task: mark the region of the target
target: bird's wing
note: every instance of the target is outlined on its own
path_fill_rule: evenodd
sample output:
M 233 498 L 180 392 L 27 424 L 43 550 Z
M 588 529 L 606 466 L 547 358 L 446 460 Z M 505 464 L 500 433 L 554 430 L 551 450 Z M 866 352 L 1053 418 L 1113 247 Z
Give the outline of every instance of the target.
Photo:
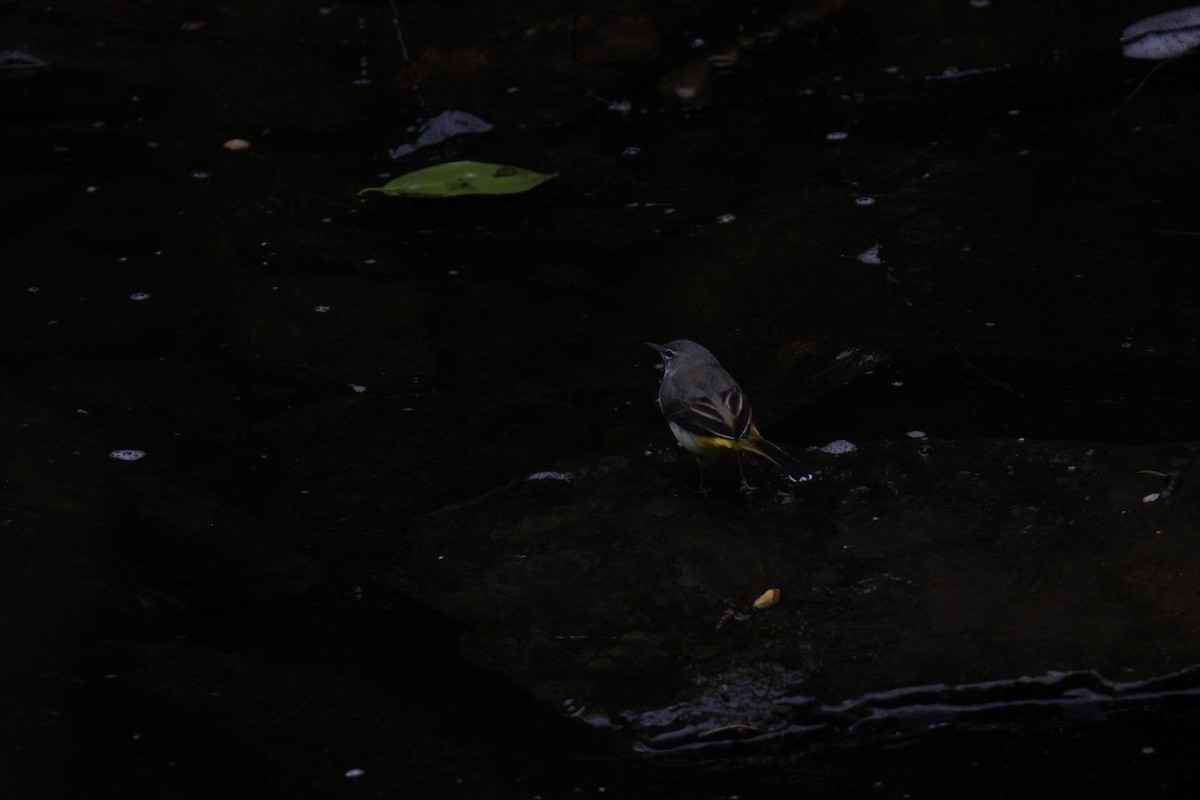
M 735 385 L 721 392 L 697 395 L 669 401 L 662 408 L 664 414 L 669 421 L 694 434 L 730 439 L 742 439 L 747 435 L 751 422 L 751 410 L 743 392 Z

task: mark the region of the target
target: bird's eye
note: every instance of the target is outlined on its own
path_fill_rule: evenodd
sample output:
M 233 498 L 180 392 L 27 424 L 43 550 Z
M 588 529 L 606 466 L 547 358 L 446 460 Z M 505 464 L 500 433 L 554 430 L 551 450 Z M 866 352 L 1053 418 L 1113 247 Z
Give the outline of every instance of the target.
M 673 350 L 669 349 L 665 349 L 661 352 L 665 358 L 674 358 L 676 354 Z

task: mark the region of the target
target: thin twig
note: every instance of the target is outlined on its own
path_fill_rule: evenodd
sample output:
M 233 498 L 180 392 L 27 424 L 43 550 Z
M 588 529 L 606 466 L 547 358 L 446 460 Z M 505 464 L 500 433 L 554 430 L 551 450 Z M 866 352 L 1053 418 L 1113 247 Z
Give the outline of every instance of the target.
M 428 106 L 422 95 L 417 81 L 414 67 L 404 38 L 399 11 L 395 0 L 388 0 L 391 8 L 396 35 L 400 48 L 402 61 L 409 78 L 413 94 L 421 108 L 427 110 Z

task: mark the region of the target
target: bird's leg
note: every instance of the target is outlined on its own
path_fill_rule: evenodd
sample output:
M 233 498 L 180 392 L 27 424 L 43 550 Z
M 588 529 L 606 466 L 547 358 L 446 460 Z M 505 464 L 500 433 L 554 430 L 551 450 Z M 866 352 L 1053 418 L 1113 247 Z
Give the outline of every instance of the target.
M 740 491 L 748 495 L 757 489 L 748 483 L 744 474 L 742 463 L 741 449 L 735 449 L 735 457 L 740 477 Z
M 696 457 L 700 478 L 699 491 L 706 499 L 708 496 L 708 491 L 704 479 L 704 460 L 699 456 Z

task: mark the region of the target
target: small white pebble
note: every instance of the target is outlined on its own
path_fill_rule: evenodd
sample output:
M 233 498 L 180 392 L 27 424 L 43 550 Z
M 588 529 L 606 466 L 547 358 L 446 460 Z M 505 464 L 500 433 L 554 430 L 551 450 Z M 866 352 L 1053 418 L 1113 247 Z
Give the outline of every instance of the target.
M 923 431 L 917 430 L 910 430 L 905 435 L 909 438 L 918 439 L 922 439 L 927 438 L 927 434 Z
M 349 387 L 356 393 L 362 393 L 366 391 L 366 386 L 359 384 L 349 384 Z
M 208 173 L 200 170 L 196 170 L 191 172 L 191 176 L 193 179 L 202 180 L 208 179 L 210 177 Z
M 365 773 L 363 769 L 353 768 L 349 769 L 345 772 L 345 778 L 355 778 L 363 776 Z
M 40 287 L 35 286 L 31 286 L 27 288 L 27 292 L 32 293 L 36 293 L 40 291 Z
M 716 219 L 717 224 L 728 224 L 734 222 L 736 219 L 735 215 L 728 213 L 719 215 Z
M 848 440 L 841 439 L 832 441 L 818 449 L 822 452 L 834 455 L 842 455 L 854 453 L 858 450 L 857 446 Z
M 1158 492 L 1153 492 L 1143 497 L 1142 500 L 1143 503 L 1149 503 L 1154 502 L 1160 499 L 1161 494 Z
M 641 148 L 636 146 L 629 146 L 622 151 L 622 155 L 627 156 L 635 156 L 641 153 Z
M 150 295 L 145 292 L 135 292 L 131 294 L 129 299 L 135 301 L 143 301 L 149 299 Z
M 849 135 L 846 131 L 833 131 L 828 133 L 827 133 L 825 137 L 827 141 L 842 141 L 847 139 Z
M 876 201 L 875 198 L 867 196 L 860 196 L 855 199 L 855 204 L 859 206 L 869 206 L 874 205 Z
M 248 140 L 240 138 L 235 138 L 225 141 L 223 144 L 223 148 L 230 151 L 241 151 L 250 149 L 252 145 Z
M 318 305 L 313 307 L 313 311 L 317 313 L 326 313 L 331 310 L 331 306 L 327 305 Z
M 110 452 L 109 457 L 115 460 L 132 462 L 139 460 L 146 455 L 145 451 L 130 449 L 121 449 Z

